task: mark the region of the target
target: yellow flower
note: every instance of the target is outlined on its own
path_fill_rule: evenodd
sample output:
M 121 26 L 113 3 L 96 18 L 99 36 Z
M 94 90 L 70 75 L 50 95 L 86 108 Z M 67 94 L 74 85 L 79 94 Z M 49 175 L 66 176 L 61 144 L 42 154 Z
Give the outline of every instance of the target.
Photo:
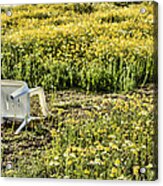
M 90 171 L 87 169 L 85 169 L 84 172 L 87 176 L 88 175 L 90 174 Z
M 114 173 L 113 175 L 111 172 L 110 177 L 114 177 Z
M 113 167 L 111 172 L 113 173 L 111 174 L 116 174 L 118 171 L 119 170 L 115 167 Z
M 49 132 L 51 132 L 51 136 L 54 137 L 55 136 L 57 132 L 56 133 L 56 129 L 53 129 Z
M 118 149 L 118 146 L 115 144 L 113 144 L 112 147 L 112 149 Z
M 110 151 L 110 148 L 109 147 L 105 147 L 105 151 Z
M 153 165 L 151 164 L 149 164 L 145 167 L 148 169 L 153 168 Z
M 114 163 L 116 166 L 119 166 L 121 162 L 119 159 L 116 159 Z
M 134 175 L 138 175 L 139 173 L 140 167 L 138 166 L 134 166 L 133 169 L 133 173 Z
M 67 165 L 69 165 L 69 166 L 73 163 L 72 160 L 68 160 Z

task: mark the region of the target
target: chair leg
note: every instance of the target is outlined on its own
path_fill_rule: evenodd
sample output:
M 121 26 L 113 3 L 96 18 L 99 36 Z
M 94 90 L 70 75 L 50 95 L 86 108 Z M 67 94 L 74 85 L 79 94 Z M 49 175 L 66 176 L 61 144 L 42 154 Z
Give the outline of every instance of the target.
M 29 119 L 24 119 L 22 123 L 16 131 L 15 134 L 17 134 L 28 124 L 31 120 L 31 118 L 27 118 Z
M 39 97 L 41 107 L 43 115 L 46 117 L 48 116 L 48 108 L 46 103 L 45 96 L 43 89 L 41 87 L 37 87 L 37 88 L 30 89 L 30 97 L 35 96 L 33 95 L 38 95 Z

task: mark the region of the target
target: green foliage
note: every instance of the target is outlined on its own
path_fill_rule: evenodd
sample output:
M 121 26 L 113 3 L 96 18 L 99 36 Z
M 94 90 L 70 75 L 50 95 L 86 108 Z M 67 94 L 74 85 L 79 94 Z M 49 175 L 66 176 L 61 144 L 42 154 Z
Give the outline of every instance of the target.
M 13 132 L 10 126 L 3 126 L 2 157 L 2 175 L 12 177 L 37 177 L 60 178 L 68 178 L 79 179 L 83 178 L 90 179 L 104 179 L 137 180 L 155 180 L 157 173 L 157 165 L 155 157 L 156 149 L 156 142 L 154 138 L 156 130 L 156 117 L 153 112 L 155 100 L 152 89 L 140 89 L 139 91 L 123 95 L 115 94 L 105 94 L 101 95 L 95 94 L 86 94 L 79 92 L 65 91 L 57 92 L 53 101 L 52 95 L 48 95 L 49 99 L 49 104 L 51 104 L 51 109 L 55 114 L 54 118 L 49 118 L 43 121 L 31 123 L 27 126 L 27 130 L 23 131 L 18 135 L 12 135 Z M 13 167 L 10 171 L 6 169 L 6 164 L 9 160 L 13 163 Z M 139 173 L 142 167 L 147 168 L 144 174 Z M 35 108 L 33 101 L 32 108 Z
M 10 7 L 2 7 L 2 79 L 13 79 L 26 81 L 30 87 L 41 86 L 46 90 L 48 104 L 55 117 L 50 116 L 44 120 L 31 122 L 26 126 L 26 130 L 15 136 L 13 132 L 18 124 L 14 121 L 11 127 L 7 121 L 2 127 L 2 176 L 9 177 L 33 177 L 105 179 L 134 180 L 154 180 L 157 176 L 157 163 L 156 156 L 157 144 L 156 133 L 156 121 L 157 115 L 154 114 L 156 101 L 154 96 L 153 87 L 141 88 L 145 85 L 149 85 L 157 80 L 157 69 L 154 51 L 154 29 L 153 2 L 141 2 L 136 3 L 86 3 L 78 4 L 30 5 Z M 40 115 L 36 99 L 31 101 L 32 115 Z M 8 18 L 4 12 L 8 9 L 12 9 L 12 16 Z M 6 167 L 7 162 L 12 162 L 13 166 L 9 171 Z M 139 13 L 142 6 L 147 11 L 143 14 Z M 140 174 L 140 168 L 146 168 L 145 174 Z M 123 94 L 110 94 L 106 92 L 122 92 Z
M 63 89 L 73 87 L 94 91 L 107 91 L 112 92 L 127 91 L 153 81 L 155 74 L 155 63 L 153 55 L 153 45 L 154 47 L 153 35 L 154 31 L 153 26 L 153 6 L 149 3 L 129 4 L 126 9 L 113 3 L 97 3 L 69 4 L 47 5 L 39 5 L 19 6 L 12 8 L 12 17 L 7 17 L 3 11 L 2 16 L 2 52 L 3 56 L 2 63 L 2 79 L 16 79 L 25 80 L 31 86 L 41 85 L 48 90 L 52 87 L 59 89 Z M 140 14 L 141 5 L 146 8 L 146 14 Z

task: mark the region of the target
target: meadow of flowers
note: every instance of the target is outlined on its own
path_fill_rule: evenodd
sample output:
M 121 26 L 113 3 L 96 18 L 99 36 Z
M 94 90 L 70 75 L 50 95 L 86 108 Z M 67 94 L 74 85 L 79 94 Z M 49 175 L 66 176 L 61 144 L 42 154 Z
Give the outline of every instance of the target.
M 13 134 L 18 125 L 17 122 L 6 122 L 2 127 L 2 177 L 37 177 L 81 179 L 108 179 L 131 180 L 155 180 L 157 176 L 157 53 L 156 49 L 157 23 L 155 18 L 156 4 L 152 2 L 138 2 L 136 3 L 96 3 L 40 5 L 24 5 L 12 7 L 2 7 L 2 79 L 13 79 L 26 81 L 30 87 L 40 86 L 44 88 L 49 109 L 54 114 L 43 120 L 33 121 L 18 135 Z M 31 111 L 33 115 L 39 115 L 38 98 L 34 97 L 31 101 Z M 8 9 L 12 10 L 12 16 L 8 17 L 4 12 Z M 11 169 L 5 168 L 8 163 L 12 165 Z M 141 168 L 145 168 L 145 172 L 141 174 Z M 141 8 L 145 8 L 145 12 L 141 13 Z

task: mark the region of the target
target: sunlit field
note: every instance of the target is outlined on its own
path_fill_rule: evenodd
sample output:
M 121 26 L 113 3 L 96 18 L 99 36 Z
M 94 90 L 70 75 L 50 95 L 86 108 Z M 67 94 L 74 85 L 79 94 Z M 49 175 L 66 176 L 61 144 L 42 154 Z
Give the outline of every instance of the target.
M 2 79 L 9 79 L 22 80 L 28 83 L 30 88 L 40 86 L 44 88 L 49 109 L 52 114 L 45 119 L 30 122 L 18 135 L 13 134 L 21 123 L 7 121 L 2 126 L 2 177 L 36 177 L 82 179 L 108 179 L 131 180 L 155 180 L 157 176 L 157 59 L 156 37 L 155 7 L 153 2 L 135 3 L 105 3 L 34 5 L 24 5 L 11 7 L 12 16 L 8 17 L 5 12 L 10 7 L 2 7 Z M 34 97 L 31 101 L 31 115 L 40 116 L 38 97 Z M 6 168 L 7 163 L 13 164 L 11 169 Z M 145 173 L 141 173 L 141 168 L 145 168 Z M 141 13 L 141 8 L 145 8 L 145 12 Z

